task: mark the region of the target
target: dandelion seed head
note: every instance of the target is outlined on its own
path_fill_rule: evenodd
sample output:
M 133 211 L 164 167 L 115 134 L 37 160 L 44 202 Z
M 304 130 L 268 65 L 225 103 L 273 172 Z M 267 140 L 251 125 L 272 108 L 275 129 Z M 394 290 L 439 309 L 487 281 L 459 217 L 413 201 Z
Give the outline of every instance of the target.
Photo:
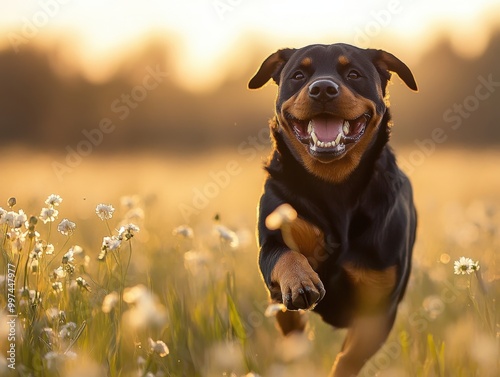
M 186 225 L 181 225 L 173 229 L 172 234 L 176 236 L 180 236 L 191 239 L 194 237 L 194 233 L 192 228 Z
M 45 200 L 45 204 L 46 204 L 53 207 L 55 206 L 59 206 L 63 200 L 59 195 L 55 194 L 52 194 L 48 196 L 49 197 Z
M 150 351 L 157 354 L 161 357 L 165 357 L 169 354 L 169 350 L 167 346 L 164 342 L 160 340 L 154 341 L 150 338 L 148 340 L 150 348 Z
M 105 220 L 111 219 L 115 210 L 113 206 L 109 204 L 98 204 L 96 208 L 96 213 L 99 218 L 104 221 Z
M 50 208 L 42 208 L 39 218 L 44 222 L 44 224 L 48 222 L 54 222 L 57 218 L 58 214 L 58 210 L 52 207 L 48 207 Z
M 0 216 L 0 223 L 3 224 L 7 224 L 9 228 L 14 228 L 15 218 L 16 220 L 17 214 L 17 213 L 13 211 L 7 211 L 9 212 L 5 212 L 1 218 Z
M 67 219 L 63 219 L 58 226 L 58 231 L 62 234 L 68 236 L 72 234 L 76 228 L 76 224 L 73 222 Z

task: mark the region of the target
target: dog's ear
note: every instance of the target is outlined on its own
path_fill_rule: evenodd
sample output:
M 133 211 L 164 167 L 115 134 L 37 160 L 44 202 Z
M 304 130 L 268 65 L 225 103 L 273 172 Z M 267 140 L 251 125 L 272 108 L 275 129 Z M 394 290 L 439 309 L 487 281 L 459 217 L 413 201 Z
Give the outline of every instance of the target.
M 279 77 L 282 70 L 284 66 L 296 50 L 294 49 L 281 49 L 266 58 L 257 72 L 248 83 L 248 89 L 257 89 L 261 87 L 268 82 L 272 78 L 279 85 Z
M 390 53 L 380 50 L 369 49 L 369 51 L 372 56 L 372 61 L 375 65 L 379 71 L 384 72 L 388 71 L 397 73 L 398 75 L 409 88 L 415 91 L 418 91 L 417 85 L 413 75 L 411 71 L 406 64 Z M 386 76 L 387 80 L 390 78 L 390 75 Z

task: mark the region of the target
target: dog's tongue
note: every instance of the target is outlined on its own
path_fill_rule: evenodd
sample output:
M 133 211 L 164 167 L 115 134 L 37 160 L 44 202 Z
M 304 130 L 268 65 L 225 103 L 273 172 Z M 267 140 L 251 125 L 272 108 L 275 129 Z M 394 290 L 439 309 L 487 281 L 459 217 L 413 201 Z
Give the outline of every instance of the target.
M 335 140 L 338 135 L 342 130 L 344 120 L 340 118 L 336 117 L 316 117 L 312 119 L 312 125 L 315 133 L 317 137 L 320 141 L 327 142 Z

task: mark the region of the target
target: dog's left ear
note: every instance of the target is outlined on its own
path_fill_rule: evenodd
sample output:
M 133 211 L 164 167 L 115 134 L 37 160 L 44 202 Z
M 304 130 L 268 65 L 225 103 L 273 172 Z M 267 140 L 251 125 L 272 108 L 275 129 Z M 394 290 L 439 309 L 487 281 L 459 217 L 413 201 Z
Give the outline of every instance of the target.
M 257 72 L 252 78 L 249 82 L 248 87 L 250 89 L 257 89 L 261 87 L 268 82 L 272 78 L 279 85 L 279 77 L 284 66 L 296 50 L 286 48 L 288 49 L 282 49 L 272 54 L 267 58 L 266 58 Z
M 369 51 L 372 56 L 372 60 L 375 65 L 380 71 L 385 72 L 389 71 L 397 73 L 398 75 L 409 88 L 415 91 L 418 91 L 417 85 L 413 75 L 411 71 L 406 64 L 390 53 L 380 50 L 369 49 Z M 391 78 L 387 75 L 387 79 Z

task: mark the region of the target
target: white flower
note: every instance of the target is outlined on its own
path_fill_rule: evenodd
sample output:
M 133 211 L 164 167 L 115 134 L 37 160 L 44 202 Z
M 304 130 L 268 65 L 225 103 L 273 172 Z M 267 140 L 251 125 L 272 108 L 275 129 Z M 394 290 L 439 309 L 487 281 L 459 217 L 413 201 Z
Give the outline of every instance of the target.
M 150 338 L 148 339 L 149 343 L 151 352 L 158 354 L 160 357 L 164 357 L 168 355 L 169 354 L 169 350 L 165 343 L 164 342 L 160 340 L 154 341 Z
M 62 263 L 65 264 L 74 262 L 74 252 L 73 248 L 70 248 L 67 253 L 64 254 L 62 259 Z
M 76 228 L 76 224 L 67 219 L 63 219 L 58 226 L 58 231 L 62 234 L 67 236 L 72 234 Z
M 190 271 L 193 275 L 197 275 L 205 266 L 207 266 L 210 259 L 210 256 L 206 253 L 198 251 L 191 250 L 184 253 L 184 265 L 186 269 Z
M 2 223 L 2 218 L 6 213 L 7 215 L 7 211 L 1 207 L 0 208 L 0 223 Z
M 55 249 L 53 245 L 54 244 L 47 244 L 45 247 L 45 254 L 48 255 L 52 255 Z
M 104 220 L 111 219 L 115 210 L 112 205 L 100 204 L 96 206 L 96 213 L 98 217 L 102 220 Z
M 21 208 L 14 221 L 14 228 L 20 228 L 27 220 L 27 216 Z
M 105 237 L 103 238 L 102 247 L 109 251 L 115 250 L 120 248 L 121 242 L 122 241 L 115 236 L 110 236 L 112 237 Z
M 54 206 L 58 206 L 62 201 L 63 200 L 60 196 L 55 194 L 52 194 L 46 199 L 45 204 L 46 204 L 52 207 Z
M 10 227 L 13 228 L 14 226 L 14 222 L 17 214 L 15 212 L 11 211 L 6 211 L 0 218 L 0 223 L 2 224 L 6 224 Z
M 59 293 L 63 292 L 63 286 L 61 282 L 60 282 L 57 281 L 52 284 L 52 289 L 56 292 L 54 293 Z
M 50 222 L 54 222 L 58 215 L 58 210 L 52 207 L 48 207 L 50 208 L 42 208 L 39 218 L 45 223 Z
M 182 236 L 186 238 L 193 238 L 194 234 L 193 229 L 190 227 L 186 225 L 182 225 L 173 229 L 172 234 L 175 235 Z
M 127 241 L 128 240 L 133 237 L 135 233 L 139 232 L 140 228 L 133 224 L 131 223 L 121 227 L 118 231 L 118 238 L 122 238 L 125 237 Z
M 92 290 L 89 284 L 81 277 L 77 277 L 76 280 L 77 285 L 81 288 L 87 290 L 89 292 L 93 291 Z
M 480 266 L 478 261 L 474 262 L 471 258 L 461 257 L 456 261 L 454 263 L 454 273 L 458 275 L 461 274 L 465 275 L 466 274 L 470 274 L 475 271 L 479 270 Z
M 52 274 L 55 279 L 64 278 L 66 276 L 66 272 L 64 268 L 61 266 L 60 265 L 57 269 L 53 270 L 53 272 Z
M 117 292 L 114 291 L 105 296 L 102 305 L 102 311 L 105 313 L 109 313 L 117 304 L 119 300 L 119 296 Z
M 220 238 L 224 241 L 228 242 L 231 247 L 235 248 L 239 246 L 239 239 L 236 233 L 225 226 L 220 224 L 215 226 L 215 229 L 218 233 Z

